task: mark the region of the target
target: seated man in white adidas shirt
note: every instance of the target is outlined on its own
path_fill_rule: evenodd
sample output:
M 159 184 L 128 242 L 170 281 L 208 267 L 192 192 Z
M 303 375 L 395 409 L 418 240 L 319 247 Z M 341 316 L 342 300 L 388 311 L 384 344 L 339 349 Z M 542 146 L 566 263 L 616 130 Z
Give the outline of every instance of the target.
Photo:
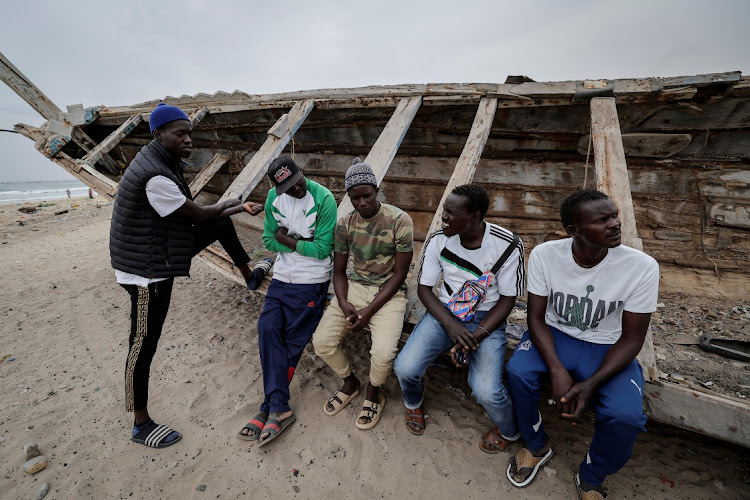
M 593 440 L 574 480 L 581 499 L 597 499 L 605 496 L 601 486 L 606 476 L 616 473 L 630 458 L 638 433 L 645 430 L 646 417 L 642 408 L 643 373 L 636 357 L 642 347 L 652 313 L 656 308 L 659 274 L 658 264 L 653 258 L 638 250 L 621 245 L 621 233 L 617 207 L 604 193 L 583 189 L 568 196 L 561 206 L 562 223 L 571 238 L 543 243 L 532 250 L 529 261 L 528 280 L 528 331 L 522 338 L 508 366 L 508 378 L 519 427 L 525 444 L 508 466 L 507 477 L 517 488 L 529 484 L 543 464 L 552 457 L 552 448 L 544 429 L 538 407 L 541 378 L 549 374 L 556 406 L 562 417 L 575 422 L 587 407 L 594 406 L 597 418 Z
M 418 295 L 428 312 L 417 325 L 393 365 L 404 396 L 406 428 L 413 434 L 420 435 L 424 432 L 426 421 L 423 407 L 424 391 L 423 375 L 435 358 L 447 349 L 464 350 L 468 358 L 468 382 L 477 401 L 485 410 L 494 424 L 478 444 L 485 453 L 497 453 L 504 450 L 519 437 L 510 397 L 502 381 L 506 347 L 505 323 L 517 296 L 524 294 L 524 255 L 522 243 L 508 230 L 484 220 L 489 204 L 489 196 L 479 185 L 457 186 L 445 200 L 442 214 L 443 228 L 431 235 L 426 242 L 419 278 Z M 483 301 L 472 319 L 463 323 L 447 307 L 451 296 L 470 280 L 476 280 L 484 273 L 490 271 L 505 255 L 506 259 L 491 281 Z M 443 281 L 438 298 L 432 290 L 442 276 Z

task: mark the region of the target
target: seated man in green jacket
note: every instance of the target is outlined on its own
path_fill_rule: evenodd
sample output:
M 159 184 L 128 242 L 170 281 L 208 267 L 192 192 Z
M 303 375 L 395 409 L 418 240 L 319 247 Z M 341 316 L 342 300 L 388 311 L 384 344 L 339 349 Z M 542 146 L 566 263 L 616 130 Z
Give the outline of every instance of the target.
M 275 187 L 270 190 L 264 207 L 265 213 L 263 239 L 266 249 L 277 252 L 273 275 L 258 322 L 259 342 L 265 397 L 258 414 L 249 421 L 238 434 L 242 440 L 260 440 L 260 446 L 270 442 L 295 420 L 295 416 L 289 405 L 289 384 L 304 348 L 311 338 L 321 317 L 333 266 L 332 253 L 334 228 L 336 221 L 337 205 L 331 192 L 319 184 L 306 178 L 290 157 L 279 157 L 270 164 L 268 175 Z

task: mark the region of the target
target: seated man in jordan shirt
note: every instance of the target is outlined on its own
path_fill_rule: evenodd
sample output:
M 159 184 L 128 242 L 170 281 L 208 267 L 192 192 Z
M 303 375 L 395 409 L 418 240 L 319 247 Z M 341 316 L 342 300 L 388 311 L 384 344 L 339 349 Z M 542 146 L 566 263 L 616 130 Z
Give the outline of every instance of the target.
M 636 359 L 644 341 L 652 312 L 656 309 L 660 268 L 653 258 L 638 250 L 622 245 L 617 206 L 603 193 L 591 190 L 581 190 L 566 197 L 561 206 L 561 222 L 571 238 L 541 243 L 530 254 L 528 274 L 528 330 L 522 338 L 507 366 L 509 384 L 519 427 L 525 445 L 510 462 L 506 475 L 513 486 L 522 487 L 532 482 L 538 470 L 552 457 L 552 445 L 545 432 L 539 408 L 541 378 L 549 374 L 556 406 L 562 417 L 575 422 L 590 405 L 597 412 L 593 439 L 574 479 L 580 499 L 598 499 L 606 497 L 601 483 L 625 465 L 631 456 L 638 433 L 644 431 L 646 419 L 642 406 L 643 373 Z

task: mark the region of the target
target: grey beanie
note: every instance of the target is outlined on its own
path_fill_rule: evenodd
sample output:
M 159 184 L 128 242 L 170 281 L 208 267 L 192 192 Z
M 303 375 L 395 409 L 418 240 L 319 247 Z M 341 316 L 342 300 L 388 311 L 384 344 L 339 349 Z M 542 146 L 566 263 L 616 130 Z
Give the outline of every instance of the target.
M 367 184 L 377 188 L 377 180 L 373 171 L 369 164 L 365 163 L 359 158 L 354 158 L 351 165 L 347 171 L 345 177 L 345 189 L 347 192 L 353 187 Z

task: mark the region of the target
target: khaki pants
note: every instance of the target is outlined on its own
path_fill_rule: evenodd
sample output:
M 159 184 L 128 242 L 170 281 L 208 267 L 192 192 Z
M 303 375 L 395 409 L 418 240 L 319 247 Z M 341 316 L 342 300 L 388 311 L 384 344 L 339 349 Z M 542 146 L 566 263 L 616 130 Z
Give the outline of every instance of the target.
M 407 301 L 403 291 L 400 290 L 370 318 L 369 327 L 371 332 L 372 346 L 370 352 L 371 362 L 369 378 L 372 385 L 378 387 L 382 385 L 390 372 L 397 353 L 398 345 L 402 330 Z M 312 338 L 316 354 L 322 358 L 342 379 L 352 374 L 351 365 L 339 345 L 344 336 L 351 332 L 345 328 L 348 324 L 337 300 L 333 300 L 325 312 Z M 359 310 L 370 304 L 379 290 L 378 287 L 364 285 L 348 281 L 348 301 Z

